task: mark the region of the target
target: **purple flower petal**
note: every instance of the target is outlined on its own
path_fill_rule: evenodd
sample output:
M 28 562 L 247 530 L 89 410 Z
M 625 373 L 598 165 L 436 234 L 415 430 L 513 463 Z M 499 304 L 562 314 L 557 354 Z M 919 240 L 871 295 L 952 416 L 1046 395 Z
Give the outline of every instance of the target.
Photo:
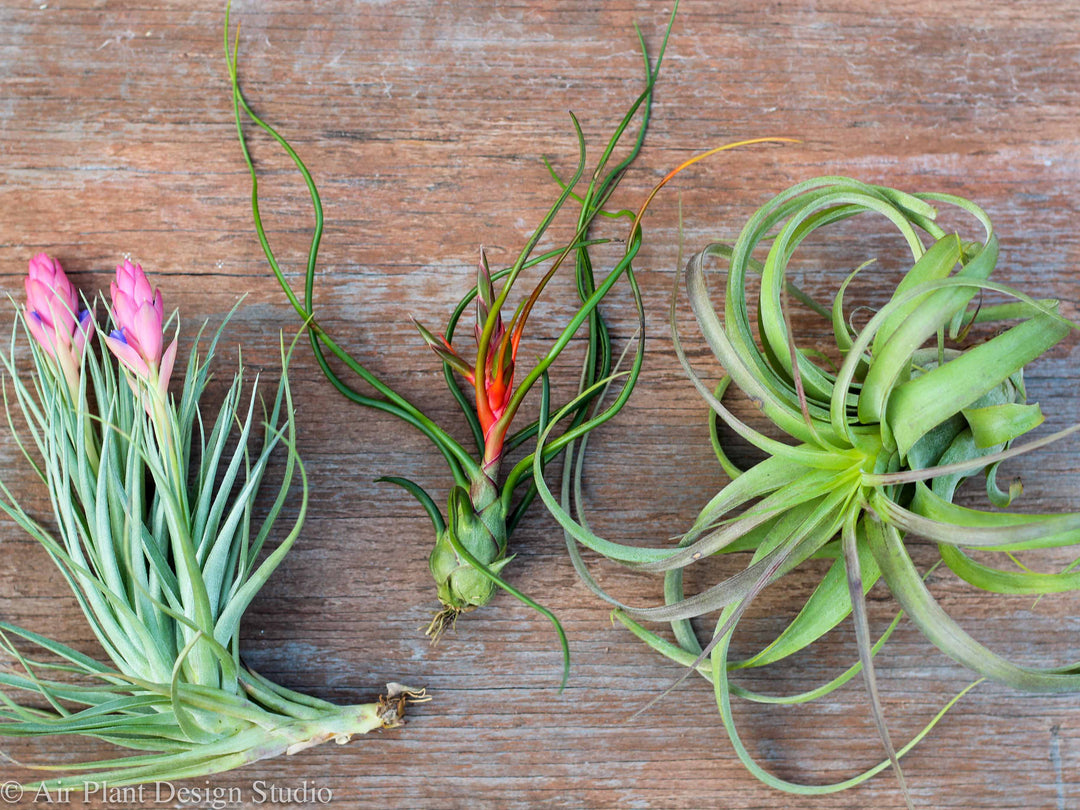
M 109 335 L 104 338 L 108 347 L 123 365 L 136 375 L 145 379 L 149 379 L 150 373 L 149 367 L 137 351 L 125 341 Z

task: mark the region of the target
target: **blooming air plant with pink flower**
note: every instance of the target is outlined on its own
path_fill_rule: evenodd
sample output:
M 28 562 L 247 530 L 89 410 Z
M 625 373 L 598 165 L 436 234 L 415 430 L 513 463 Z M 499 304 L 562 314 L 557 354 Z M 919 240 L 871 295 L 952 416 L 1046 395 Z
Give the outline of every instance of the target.
M 385 697 L 366 705 L 340 706 L 283 689 L 243 665 L 239 655 L 239 625 L 245 610 L 299 537 L 307 502 L 307 482 L 295 446 L 295 423 L 287 372 L 288 351 L 282 341 L 282 377 L 262 424 L 254 418 L 259 397 L 254 384 L 246 394 L 242 369 L 236 373 L 215 421 L 205 423 L 200 407 L 220 329 L 202 357 L 197 337 L 182 379 L 173 381 L 179 326 L 166 346 L 167 321 L 161 292 L 153 287 L 140 265 L 124 260 L 111 286 L 111 329 L 98 326 L 58 261 L 42 253 L 30 261 L 25 304 L 0 363 L 6 372 L 5 401 L 13 430 L 20 411 L 29 440 L 14 437 L 30 465 L 50 491 L 51 517 L 27 513 L 10 489 L 0 482 L 0 509 L 43 546 L 72 589 L 110 663 L 105 664 L 32 631 L 0 621 L 0 649 L 15 665 L 0 669 L 0 734 L 12 736 L 87 735 L 139 753 L 66 767 L 70 774 L 38 784 L 53 789 L 80 789 L 89 783 L 119 786 L 211 774 L 327 741 L 400 724 L 406 703 L 421 695 L 393 684 Z M 270 513 L 258 520 L 253 505 L 265 487 L 275 449 L 285 458 Z M 297 520 L 283 533 L 274 526 L 297 478 L 302 491 Z M 20 370 L 18 357 L 27 344 L 33 361 L 28 373 Z M 281 537 L 273 552 L 261 554 L 270 535 Z M 29 645 L 46 655 L 41 661 L 22 650 Z M 19 693 L 33 698 L 29 707 L 16 700 Z
M 446 462 L 453 480 L 444 510 L 416 483 L 394 475 L 380 479 L 398 484 L 416 497 L 431 519 L 437 536 L 428 560 L 441 605 L 427 631 L 435 638 L 462 613 L 486 604 L 500 587 L 553 620 L 563 645 L 565 682 L 567 651 L 565 635 L 552 614 L 515 588 L 502 575 L 510 559 L 508 539 L 534 499 L 533 454 L 526 448 L 549 421 L 557 422 L 561 432 L 544 446 L 543 463 L 569 452 L 578 439 L 622 409 L 642 364 L 640 344 L 619 396 L 604 410 L 594 409 L 596 396 L 613 372 L 612 340 L 598 309 L 601 300 L 621 280 L 628 285 L 640 312 L 640 300 L 632 266 L 642 238 L 636 221 L 623 251 L 604 275 L 594 274 L 592 247 L 611 238 L 592 240 L 590 232 L 643 144 L 653 90 L 677 8 L 674 4 L 655 67 L 644 52 L 645 88 L 622 116 L 591 174 L 586 176 L 585 140 L 576 118 L 572 118 L 578 145 L 578 164 L 569 179 L 554 176 L 562 191 L 511 264 L 493 272 L 482 254 L 477 284 L 460 300 L 441 336 L 417 324 L 423 339 L 443 362 L 443 375 L 474 438 L 475 449 L 466 446 L 357 360 L 320 325 L 314 301 L 314 279 L 323 224 L 322 207 L 314 179 L 288 141 L 258 115 L 239 90 L 236 55 L 226 31 L 225 48 L 232 82 L 238 138 L 250 170 L 254 224 L 268 264 L 307 330 L 315 357 L 333 386 L 351 401 L 400 418 L 429 438 Z M 294 291 L 271 248 L 259 212 L 258 175 L 242 124 L 246 117 L 282 147 L 302 174 L 309 190 L 315 218 L 302 299 Z M 528 315 L 560 267 L 570 257 L 579 296 L 573 313 L 527 373 L 520 373 L 518 352 Z M 548 372 L 579 331 L 585 337 L 578 393 L 569 409 L 557 409 L 551 401 Z M 572 236 L 551 250 L 537 249 L 556 217 L 571 199 L 579 205 Z M 501 314 L 525 270 L 548 267 L 506 325 Z M 469 306 L 475 304 L 475 355 L 454 344 L 455 328 Z M 524 397 L 539 386 L 539 413 L 521 425 Z M 505 471 L 511 453 L 525 445 L 524 455 Z M 330 364 L 331 356 L 345 365 L 349 372 L 342 376 Z M 632 120 L 640 115 L 637 137 L 626 136 Z M 458 377 L 469 386 L 462 391 Z

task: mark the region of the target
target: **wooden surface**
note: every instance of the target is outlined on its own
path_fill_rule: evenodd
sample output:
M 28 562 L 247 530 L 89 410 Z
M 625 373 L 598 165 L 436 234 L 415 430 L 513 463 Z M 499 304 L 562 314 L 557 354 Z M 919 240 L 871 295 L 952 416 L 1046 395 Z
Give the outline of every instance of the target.
M 304 537 L 246 615 L 243 647 L 250 664 L 281 683 L 339 702 L 366 701 L 392 680 L 427 686 L 435 700 L 414 710 L 406 727 L 189 783 L 200 790 L 241 791 L 243 807 L 261 806 L 255 789 L 328 788 L 336 808 L 898 808 L 903 804 L 890 774 L 841 795 L 802 799 L 773 792 L 742 770 L 725 735 L 707 683 L 692 679 L 640 718 L 631 715 L 680 673 L 608 621 L 608 609 L 578 583 L 553 520 L 537 507 L 515 535 L 510 580 L 551 607 L 565 623 L 574 657 L 569 689 L 558 695 L 559 654 L 548 622 L 505 596 L 465 619 L 435 648 L 419 632 L 436 606 L 426 564 L 431 525 L 410 498 L 374 478 L 406 474 L 445 497 L 447 479 L 436 452 L 402 423 L 343 403 L 302 351 L 292 371 L 302 421 L 301 448 L 315 494 Z M 708 449 L 704 408 L 673 359 L 664 308 L 677 257 L 679 193 L 688 251 L 732 233 L 756 207 L 791 183 L 820 174 L 848 174 L 900 188 L 962 193 L 986 207 L 1002 236 L 1001 280 L 1063 301 L 1075 315 L 1080 251 L 1080 17 L 1075 2 L 785 0 L 738 4 L 687 0 L 675 25 L 646 148 L 620 190 L 616 204 L 634 207 L 669 168 L 703 148 L 758 135 L 797 136 L 803 145 L 743 150 L 693 168 L 653 205 L 638 266 L 649 309 L 647 372 L 629 408 L 597 441 L 587 478 L 592 518 L 610 537 L 655 543 L 678 532 L 724 481 Z M 292 139 L 321 185 L 329 218 L 321 265 L 319 311 L 323 322 L 377 371 L 443 421 L 455 416 L 433 356 L 422 347 L 408 316 L 438 327 L 468 284 L 481 243 L 496 263 L 510 259 L 556 194 L 540 157 L 570 168 L 576 153 L 566 110 L 579 114 L 593 154 L 642 85 L 634 21 L 655 51 L 670 6 L 645 0 L 455 1 L 237 0 L 243 83 L 256 108 Z M 253 237 L 245 172 L 235 140 L 221 39 L 224 10 L 204 0 L 4 0 L 0 13 L 0 270 L 4 290 L 19 299 L 27 260 L 42 249 L 58 256 L 85 292 L 106 286 L 112 266 L 127 254 L 140 261 L 183 317 L 186 337 L 246 296 L 226 335 L 222 380 L 241 346 L 247 363 L 274 378 L 278 332 L 297 327 Z M 1026 695 L 986 684 L 962 701 L 904 763 L 918 807 L 1080 808 L 1080 700 Z M 777 775 L 800 781 L 838 780 L 879 761 L 879 748 L 858 683 L 806 709 L 739 707 L 737 719 L 753 754 Z M 981 598 L 942 574 L 932 588 L 981 640 L 1020 660 L 1069 662 L 1080 658 L 1078 600 Z M 0 616 L 93 653 L 97 649 L 71 596 L 40 548 L 7 521 L 0 526 Z M 895 739 L 905 739 L 971 678 L 904 625 L 878 665 Z M 264 138 L 255 141 L 274 246 L 297 278 L 311 220 L 300 179 Z M 882 223 L 866 220 L 833 247 L 809 246 L 802 282 L 822 294 L 866 258 L 900 256 Z M 1026 481 L 1023 509 L 1079 509 L 1075 439 L 1011 465 Z M 1043 358 L 1029 374 L 1030 391 L 1059 428 L 1079 419 L 1076 339 Z M 838 672 L 855 657 L 853 634 L 844 628 L 754 685 L 789 694 Z M 735 646 L 746 653 L 770 639 L 815 581 L 809 571 L 766 593 L 746 620 Z M 21 762 L 64 762 L 112 752 L 87 740 L 4 741 L 0 750 Z M 48 507 L 5 433 L 0 439 L 3 479 L 39 515 Z M 565 314 L 566 284 L 533 322 L 521 356 L 531 359 Z M 657 583 L 598 566 L 604 585 L 643 604 L 658 597 Z M 621 341 L 632 331 L 625 295 L 607 310 Z M 872 626 L 884 627 L 895 606 L 877 589 L 872 594 Z M 700 368 L 717 373 L 687 317 L 687 341 Z M 881 272 L 861 292 L 879 304 L 892 276 Z M 4 764 L 0 778 L 28 778 L 31 772 Z M 568 217 L 552 238 L 569 236 Z

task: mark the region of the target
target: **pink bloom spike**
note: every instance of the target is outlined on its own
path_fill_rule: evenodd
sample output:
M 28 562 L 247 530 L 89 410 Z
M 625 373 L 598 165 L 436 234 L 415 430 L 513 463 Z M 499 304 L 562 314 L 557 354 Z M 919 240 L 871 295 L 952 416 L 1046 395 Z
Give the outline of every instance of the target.
M 142 267 L 126 259 L 116 270 L 116 279 L 110 286 L 112 301 L 112 315 L 116 329 L 105 339 L 110 349 L 127 370 L 156 388 L 161 396 L 165 397 L 175 360 L 176 340 L 163 352 L 164 307 L 160 290 L 153 289 Z
M 27 299 L 24 309 L 27 326 L 32 337 L 57 364 L 72 390 L 77 390 L 79 370 L 83 351 L 90 334 L 92 317 L 90 310 L 78 310 L 78 294 L 63 270 L 60 262 L 41 252 L 30 260 L 25 286 Z

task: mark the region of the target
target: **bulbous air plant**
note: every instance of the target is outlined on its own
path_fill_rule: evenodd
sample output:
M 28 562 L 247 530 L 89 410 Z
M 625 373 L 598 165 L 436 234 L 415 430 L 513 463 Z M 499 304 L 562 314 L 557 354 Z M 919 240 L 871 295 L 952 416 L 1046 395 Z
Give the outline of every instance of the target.
M 1038 405 L 1027 402 L 1022 369 L 1076 329 L 1052 301 L 1040 301 L 988 279 L 998 260 L 997 240 L 987 214 L 967 200 L 944 194 L 909 194 L 840 177 L 824 177 L 797 184 L 754 213 L 733 245 L 713 244 L 687 262 L 685 280 L 696 321 L 726 375 L 716 392 L 697 376 L 679 345 L 673 295 L 671 317 L 679 357 L 701 395 L 730 429 L 768 455 L 746 472 L 735 468 L 717 444 L 718 457 L 733 480 L 704 508 L 676 548 L 642 548 L 605 540 L 591 532 L 581 514 L 582 454 L 564 470 L 563 498 L 555 497 L 536 470 L 541 497 L 563 525 L 574 564 L 591 589 L 618 607 L 615 615 L 651 647 L 711 679 L 730 740 L 747 768 L 769 785 L 797 793 L 827 793 L 855 785 L 892 764 L 908 797 L 897 759 L 936 724 L 939 714 L 905 748 L 894 749 L 877 698 L 872 658 L 885 639 L 872 643 L 863 594 L 880 579 L 932 644 L 979 675 L 1028 692 L 1080 691 L 1080 669 L 1022 667 L 985 648 L 965 632 L 933 599 L 905 545 L 917 535 L 938 544 L 944 564 L 970 584 L 991 592 L 1040 594 L 1080 589 L 1077 573 L 1039 573 L 978 563 L 965 550 L 980 549 L 1005 553 L 1080 543 L 1080 514 L 1029 515 L 964 508 L 951 502 L 960 481 L 984 469 L 989 499 L 1003 509 L 1019 489 L 999 490 L 995 474 L 1000 461 L 1060 438 L 1076 427 L 1015 447 L 1012 443 L 1044 420 Z M 821 697 L 851 679 L 861 668 L 887 758 L 876 767 L 838 784 L 807 786 L 776 778 L 755 762 L 738 737 L 730 706 L 731 693 L 756 701 L 797 703 Z M 886 304 L 859 330 L 846 318 L 845 292 L 862 265 L 843 282 L 830 308 L 817 305 L 791 283 L 785 271 L 800 242 L 835 223 L 870 211 L 894 225 L 910 248 L 912 264 Z M 729 683 L 729 671 L 767 666 L 802 650 L 850 615 L 853 619 L 861 661 L 835 680 L 789 699 L 761 695 Z M 728 646 L 744 610 L 759 593 L 811 556 L 835 560 L 797 616 L 774 641 L 748 660 L 729 661 Z M 582 561 L 578 543 L 637 570 L 664 573 L 666 605 L 648 608 L 623 604 L 599 587 Z M 820 361 L 829 354 L 800 350 L 791 331 L 788 301 L 797 296 L 832 323 L 839 368 Z M 746 569 L 692 596 L 683 592 L 682 571 L 712 554 L 749 553 Z M 733 382 L 792 443 L 768 437 L 740 420 L 720 402 Z M 984 232 L 976 242 L 945 231 L 936 223 L 936 206 L 949 206 L 973 216 Z M 705 283 L 705 263 L 715 257 L 728 262 L 723 310 L 715 309 Z M 689 619 L 720 610 L 713 638 L 703 647 L 691 628 Z M 962 340 L 973 324 L 1010 323 L 987 341 L 964 346 Z M 675 644 L 643 626 L 640 621 L 671 621 Z M 752 258 L 755 250 L 769 244 L 764 263 Z M 748 301 L 757 298 L 757 313 L 751 314 Z M 1004 299 L 988 305 L 983 296 Z
M 436 583 L 438 598 L 445 608 L 436 615 L 430 630 L 436 638 L 447 620 L 452 621 L 459 613 L 486 604 L 496 589 L 495 583 L 480 570 L 469 564 L 454 548 L 454 540 L 492 573 L 498 574 L 511 558 L 507 556 L 506 506 L 499 496 L 499 471 L 506 447 L 506 434 L 521 401 L 514 397 L 514 374 L 518 348 L 528 314 L 551 274 L 547 275 L 529 298 L 516 311 L 508 329 L 501 316 L 502 295 L 497 301 L 486 254 L 481 250 L 476 289 L 474 337 L 476 348 L 475 360 L 470 364 L 462 358 L 445 337 L 436 337 L 419 322 L 413 321 L 422 337 L 446 366 L 461 375 L 473 388 L 476 420 L 482 443 L 480 474 L 471 481 L 468 504 L 459 496 L 451 508 L 456 537 L 452 539 L 446 522 L 434 520 L 437 538 L 429 559 L 429 566 Z
M 54 530 L 22 508 L 9 487 L 0 482 L 0 508 L 43 547 L 62 572 L 111 664 L 105 664 L 39 634 L 0 621 L 0 654 L 11 663 L 0 670 L 0 736 L 84 735 L 138 751 L 134 756 L 59 766 L 70 773 L 47 781 L 49 790 L 80 790 L 106 783 L 112 787 L 206 775 L 400 723 L 405 704 L 423 696 L 395 684 L 379 702 L 341 707 L 285 689 L 246 667 L 240 660 L 239 630 L 244 611 L 299 537 L 307 502 L 307 482 L 295 449 L 295 424 L 284 343 L 282 379 L 268 411 L 261 447 L 251 434 L 258 431 L 255 390 L 244 403 L 242 371 L 236 374 L 215 421 L 205 424 L 200 404 L 220 330 L 202 360 L 197 339 L 177 397 L 167 396 L 177 341 L 163 350 L 163 304 L 138 264 L 122 263 L 112 290 L 114 331 L 102 338 L 121 363 L 118 368 L 88 339 L 95 327 L 87 310 L 75 317 L 77 295 L 57 262 L 42 254 L 31 260 L 23 319 L 34 364 L 27 383 L 16 367 L 18 326 L 0 362 L 7 373 L 5 402 L 20 411 L 31 440 L 16 443 L 49 490 Z M 298 518 L 272 553 L 262 553 L 297 475 L 303 489 Z M 285 451 L 284 475 L 268 514 L 260 521 L 255 509 L 275 447 Z M 28 645 L 47 653 L 41 662 L 19 649 Z M 14 695 L 29 694 L 35 705 L 21 706 Z M 234 448 L 228 449 L 234 426 L 240 429 Z
M 289 143 L 253 112 L 237 85 L 236 58 L 226 40 L 239 140 L 250 169 L 255 226 L 268 262 L 298 315 L 309 327 L 312 348 L 321 368 L 340 393 L 354 402 L 395 415 L 425 434 L 442 454 L 453 477 L 445 516 L 432 497 L 413 482 L 393 476 L 381 479 L 401 485 L 418 499 L 433 522 L 437 538 L 429 560 L 442 607 L 427 630 L 434 638 L 460 614 L 487 603 L 499 586 L 538 610 L 555 623 L 564 651 L 564 681 L 567 645 L 555 617 L 503 580 L 500 574 L 508 561 L 508 539 L 535 495 L 531 452 L 502 477 L 500 468 L 508 453 L 533 438 L 551 412 L 546 374 L 580 328 L 589 330 L 579 390 L 592 390 L 595 382 L 608 376 L 612 368 L 611 343 L 597 305 L 619 280 L 626 279 L 640 309 L 640 302 L 631 264 L 641 244 L 636 227 L 623 255 L 601 279 L 594 276 L 588 232 L 642 146 L 652 94 L 677 7 L 675 3 L 655 68 L 645 56 L 645 89 L 621 119 L 580 197 L 573 193 L 586 168 L 584 140 L 576 119 L 571 116 L 579 144 L 579 161 L 575 173 L 565 181 L 558 179 L 563 189 L 511 266 L 492 273 L 483 259 L 477 286 L 462 298 L 441 338 L 420 326 L 422 336 L 444 362 L 444 377 L 476 439 L 475 455 L 351 355 L 321 327 L 314 313 L 313 290 L 316 257 L 322 229 L 322 206 L 312 177 Z M 285 149 L 306 180 L 317 220 L 310 251 L 303 302 L 291 289 L 267 242 L 259 212 L 257 174 L 249 156 L 241 121 L 244 114 Z M 576 310 L 535 365 L 514 384 L 518 346 L 527 314 L 561 264 L 573 255 L 579 296 Z M 562 434 L 547 443 L 544 461 L 554 458 L 577 437 L 605 421 L 622 407 L 642 360 L 638 351 L 625 392 L 605 411 L 587 417 L 588 396 L 579 399 L 559 425 Z M 572 198 L 581 205 L 574 236 L 561 248 L 535 256 L 537 245 L 567 201 Z M 506 328 L 500 313 L 523 271 L 546 262 L 552 264 Z M 452 346 L 456 323 L 473 300 L 477 305 L 477 354 L 474 362 L 466 362 Z M 512 433 L 509 428 L 525 397 L 538 382 L 541 386 L 541 415 Z M 620 161 L 612 157 L 634 115 L 641 112 L 640 132 Z M 327 355 L 335 356 L 375 394 L 362 393 L 330 367 Z M 462 393 L 453 375 L 456 371 L 470 383 L 472 396 Z

